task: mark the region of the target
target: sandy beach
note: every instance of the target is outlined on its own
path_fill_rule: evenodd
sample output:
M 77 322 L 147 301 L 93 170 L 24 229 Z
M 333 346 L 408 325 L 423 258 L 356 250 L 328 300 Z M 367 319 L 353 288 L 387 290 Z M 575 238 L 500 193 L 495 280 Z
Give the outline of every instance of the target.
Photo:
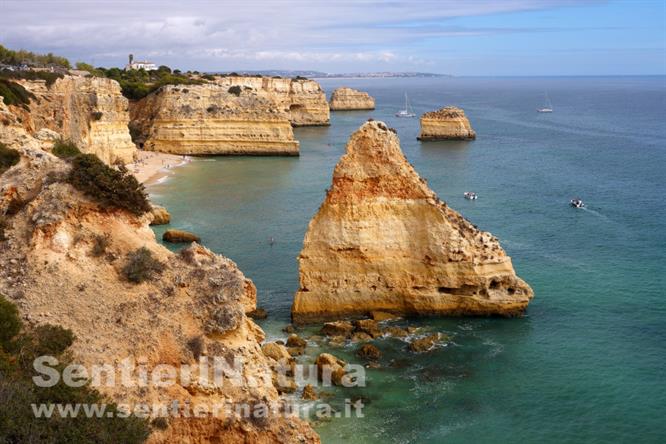
M 127 165 L 127 168 L 136 176 L 137 180 L 145 185 L 154 184 L 162 178 L 168 175 L 170 170 L 176 167 L 189 163 L 191 159 L 186 156 L 177 155 L 155 152 L 143 151 L 139 150 L 137 156 L 137 160 L 133 163 Z

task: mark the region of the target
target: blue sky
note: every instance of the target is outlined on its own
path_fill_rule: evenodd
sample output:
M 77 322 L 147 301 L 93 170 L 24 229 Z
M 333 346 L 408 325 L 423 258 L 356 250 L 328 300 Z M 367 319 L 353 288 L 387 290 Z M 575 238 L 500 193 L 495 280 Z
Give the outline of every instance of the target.
M 310 69 L 331 72 L 371 71 L 421 71 L 466 75 L 579 75 L 666 74 L 666 0 L 555 0 L 323 1 L 180 1 L 55 1 L 3 0 L 0 18 L 0 43 L 9 47 L 62 54 L 74 61 L 85 61 L 104 66 L 123 66 L 128 53 L 174 67 L 207 71 L 224 71 L 254 69 Z

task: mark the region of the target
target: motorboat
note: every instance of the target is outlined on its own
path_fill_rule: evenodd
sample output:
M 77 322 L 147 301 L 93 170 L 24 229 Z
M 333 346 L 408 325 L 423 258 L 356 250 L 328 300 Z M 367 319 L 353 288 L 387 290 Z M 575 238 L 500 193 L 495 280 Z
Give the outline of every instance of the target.
M 465 192 L 464 194 L 464 198 L 470 200 L 476 200 L 478 196 L 477 195 L 475 192 Z
M 580 198 L 575 198 L 570 200 L 570 205 L 575 208 L 582 208 L 585 206 L 583 202 Z

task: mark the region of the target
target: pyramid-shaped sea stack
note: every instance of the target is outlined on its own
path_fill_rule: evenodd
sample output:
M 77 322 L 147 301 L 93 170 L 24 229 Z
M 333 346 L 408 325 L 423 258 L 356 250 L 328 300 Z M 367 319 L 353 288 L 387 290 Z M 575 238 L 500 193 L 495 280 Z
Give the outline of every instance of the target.
M 397 135 L 382 122 L 375 121 L 366 123 L 351 136 L 343 156 L 335 168 L 331 186 L 323 203 L 309 225 L 299 259 L 300 285 L 292 307 L 292 316 L 295 323 L 307 323 L 346 317 L 360 317 L 377 310 L 409 315 L 492 315 L 513 316 L 522 314 L 533 295 L 531 288 L 515 274 L 511 261 L 492 234 L 479 230 L 438 198 L 402 154 Z

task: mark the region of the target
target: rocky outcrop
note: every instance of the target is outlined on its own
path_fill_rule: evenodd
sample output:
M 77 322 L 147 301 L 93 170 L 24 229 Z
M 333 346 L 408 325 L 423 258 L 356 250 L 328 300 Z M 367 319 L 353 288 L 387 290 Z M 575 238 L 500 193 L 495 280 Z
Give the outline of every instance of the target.
M 360 110 L 375 110 L 375 100 L 368 93 L 345 87 L 341 87 L 333 91 L 330 101 L 330 107 L 331 111 Z
M 279 110 L 273 102 L 250 90 L 238 89 L 237 94 L 229 92 L 229 88 L 215 84 L 183 86 L 167 85 L 144 98 L 131 104 L 131 126 L 136 135 L 135 140 L 146 150 L 183 155 L 299 155 L 299 143 L 294 138 L 293 131 L 286 113 Z
M 361 316 L 377 310 L 398 314 L 421 315 L 519 315 L 524 311 L 533 294 L 529 286 L 515 274 L 511 261 L 494 236 L 478 229 L 439 199 L 403 156 L 396 133 L 381 122 L 367 122 L 351 136 L 344 155 L 334 169 L 332 184 L 323 203 L 309 225 L 299 259 L 300 285 L 292 307 L 293 322 L 300 323 Z
M 273 383 L 268 361 L 260 347 L 265 335 L 244 313 L 255 306 L 256 289 L 232 261 L 195 244 L 176 254 L 158 244 L 149 225 L 150 215 L 138 217 L 123 210 L 103 209 L 62 180 L 71 165 L 41 150 L 40 143 L 18 128 L 0 125 L 0 140 L 20 150 L 21 162 L 0 176 L 0 214 L 6 214 L 5 240 L 0 241 L 0 292 L 14 302 L 28 324 L 57 324 L 72 330 L 77 338 L 72 348 L 73 360 L 89 369 L 94 365 L 108 364 L 116 369 L 123 362 L 144 368 L 150 375 L 166 364 L 180 375 L 189 366 L 192 378 L 165 378 L 174 384 L 163 386 L 152 383 L 146 385 L 104 384 L 97 388 L 112 401 L 128 405 L 171 406 L 175 400 L 181 405 L 223 406 L 231 408 L 230 415 L 194 417 L 170 417 L 163 430 L 155 428 L 149 439 L 150 443 L 259 442 L 320 442 L 309 425 L 299 419 L 274 413 L 257 420 L 239 415 L 233 407 L 265 405 L 279 409 L 283 402 Z M 160 275 L 139 284 L 130 283 L 122 276 L 129 254 L 143 247 L 163 266 Z M 235 358 L 243 361 L 233 380 L 225 378 L 223 384 L 201 381 L 198 363 L 202 360 L 212 368 L 214 357 L 233 364 Z M 104 254 L 93 254 L 97 239 L 106 238 Z
M 151 218 L 150 225 L 156 226 L 159 225 L 164 225 L 169 224 L 171 220 L 171 216 L 167 209 L 159 205 L 151 204 Z
M 169 229 L 164 232 L 162 237 L 163 241 L 173 243 L 184 243 L 199 242 L 201 241 L 200 237 L 193 233 L 182 230 L 174 229 Z
M 96 77 L 64 76 L 48 87 L 43 80 L 17 81 L 36 97 L 30 101 L 29 110 L 12 106 L 14 112 L 21 117 L 24 128 L 33 135 L 46 128 L 56 132 L 63 138 L 72 140 L 82 152 L 95 154 L 106 163 L 131 163 L 137 150 L 131 139 L 128 127 L 129 117 L 127 99 L 122 96 L 119 84 L 114 80 Z
M 227 88 L 234 86 L 238 86 L 244 89 L 247 88 L 262 97 L 273 102 L 278 109 L 286 113 L 293 126 L 326 126 L 330 124 L 330 115 L 328 103 L 324 92 L 319 83 L 313 80 L 296 78 L 292 79 L 255 76 L 227 76 L 216 78 L 215 82 Z
M 422 115 L 420 121 L 420 133 L 417 139 L 423 141 L 450 140 L 470 140 L 476 138 L 476 134 L 462 109 L 455 107 L 446 107 L 434 112 L 428 112 Z

